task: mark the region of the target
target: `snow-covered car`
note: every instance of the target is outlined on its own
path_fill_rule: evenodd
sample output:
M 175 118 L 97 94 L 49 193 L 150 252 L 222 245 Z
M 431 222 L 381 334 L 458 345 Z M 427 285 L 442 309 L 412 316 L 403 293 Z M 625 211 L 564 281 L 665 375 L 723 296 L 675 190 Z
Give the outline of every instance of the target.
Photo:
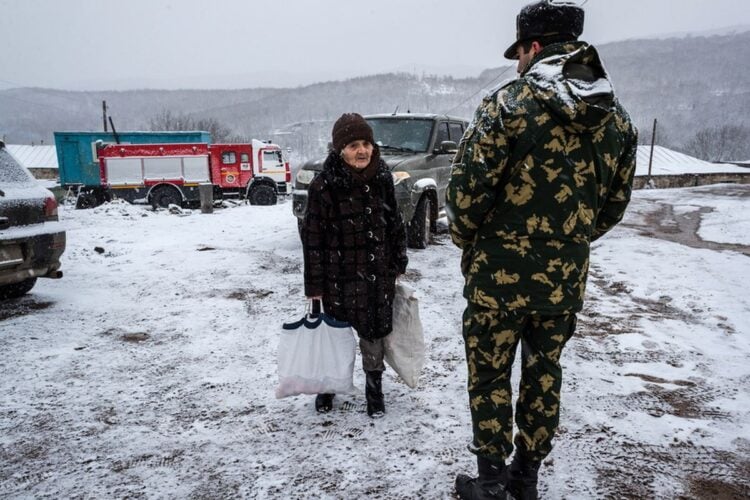
M 58 278 L 62 277 L 60 258 L 65 249 L 66 236 L 58 219 L 57 203 L 52 193 L 39 184 L 27 170 L 14 159 L 6 149 L 4 143 L 0 141 L 0 300 L 19 297 L 31 290 L 39 277 Z
M 382 158 L 391 170 L 394 177 L 396 199 L 403 218 L 407 224 L 408 246 L 412 248 L 425 248 L 430 240 L 430 234 L 436 232 L 436 220 L 444 207 L 445 193 L 449 179 L 452 160 L 468 123 L 465 119 L 444 115 L 407 113 L 368 115 L 364 117 L 373 129 L 374 139 L 379 146 Z M 322 170 L 324 159 L 306 162 L 297 173 L 293 194 L 293 212 L 300 220 L 304 215 L 307 203 L 307 188 L 316 174 Z

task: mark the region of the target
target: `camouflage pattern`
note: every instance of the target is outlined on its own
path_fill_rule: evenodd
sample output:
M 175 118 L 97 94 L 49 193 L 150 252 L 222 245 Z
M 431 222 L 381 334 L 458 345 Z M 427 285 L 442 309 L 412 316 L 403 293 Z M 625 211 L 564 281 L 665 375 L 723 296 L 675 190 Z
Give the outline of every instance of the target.
M 516 408 L 516 423 L 518 430 L 515 439 L 516 448 L 531 460 L 541 460 L 550 452 L 552 439 L 558 427 L 562 370 L 559 361 L 563 347 L 574 333 L 576 321 L 575 314 L 548 316 L 508 313 L 476 306 L 470 303 L 464 314 L 464 337 L 469 375 L 468 386 L 474 438 L 470 448 L 475 453 L 493 460 L 504 459 L 512 453 L 513 417 L 512 404 L 511 371 L 517 347 L 520 341 L 523 368 Z
M 618 103 L 596 50 L 582 41 L 546 46 L 531 62 L 521 77 L 491 94 L 483 101 L 463 139 L 454 163 L 446 197 L 452 239 L 463 251 L 462 267 L 465 275 L 464 295 L 469 302 L 485 308 L 536 314 L 564 314 L 581 310 L 589 264 L 590 242 L 603 235 L 621 220 L 630 198 L 636 158 L 637 133 L 626 112 Z
M 624 109 L 619 105 L 596 49 L 582 42 L 549 45 L 540 51 L 519 78 L 490 94 L 481 104 L 458 149 L 446 195 L 450 232 L 453 240 L 463 251 L 461 266 L 465 278 L 464 295 L 468 302 L 463 327 L 469 376 L 468 386 L 474 435 L 471 451 L 490 460 L 502 461 L 513 452 L 511 368 L 518 343 L 522 344 L 522 376 L 516 411 L 517 434 L 514 442 L 518 453 L 534 461 L 547 456 L 558 424 L 562 373 L 559 360 L 564 346 L 574 332 L 577 312 L 582 306 L 589 264 L 590 243 L 619 223 L 630 199 L 636 159 L 637 133 Z

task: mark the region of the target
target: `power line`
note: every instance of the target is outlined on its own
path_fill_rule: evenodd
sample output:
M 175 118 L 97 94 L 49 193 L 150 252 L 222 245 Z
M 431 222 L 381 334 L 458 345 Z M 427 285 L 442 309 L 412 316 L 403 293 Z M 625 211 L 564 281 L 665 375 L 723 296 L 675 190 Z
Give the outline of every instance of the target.
M 496 81 L 509 70 L 514 66 L 509 66 L 494 78 L 483 85 L 478 90 L 456 106 L 447 111 L 445 114 L 449 114 L 458 108 L 462 106 Z M 568 4 L 572 3 L 575 4 L 575 2 L 565 1 L 557 1 L 562 4 L 568 3 Z M 578 6 L 582 8 L 589 0 L 585 0 Z M 552 3 L 556 3 L 555 0 L 548 0 Z
M 63 94 L 70 91 L 54 89 L 47 89 L 39 87 L 34 87 L 28 86 L 15 82 L 3 79 L 0 79 L 0 81 L 15 86 L 14 88 L 23 89 L 27 89 L 39 93 L 51 96 L 59 99 L 63 99 L 80 105 L 81 101 L 70 97 Z M 13 90 L 13 88 L 3 89 L 6 90 Z
M 33 87 L 25 87 L 17 82 L 14 82 L 0 78 L 0 82 L 2 82 L 16 86 L 20 89 L 26 88 L 29 91 L 49 96 L 53 98 L 66 100 L 80 106 L 82 101 L 58 93 L 47 91 L 44 89 Z M 70 112 L 70 110 L 53 104 L 36 102 L 9 95 L 6 92 L 14 89 L 3 89 L 7 91 L 0 95 L 2 97 L 37 106 L 51 108 L 65 112 Z
M 488 88 L 497 81 L 509 70 L 514 66 L 508 66 L 495 77 L 481 85 L 479 89 L 457 105 L 444 113 L 445 114 L 449 114 L 460 107 L 480 93 Z
M 8 95 L 4 95 L 0 94 L 0 98 L 10 99 L 29 104 L 37 106 L 44 107 L 53 108 L 67 113 L 71 110 L 66 109 L 50 104 L 44 104 L 23 99 Z

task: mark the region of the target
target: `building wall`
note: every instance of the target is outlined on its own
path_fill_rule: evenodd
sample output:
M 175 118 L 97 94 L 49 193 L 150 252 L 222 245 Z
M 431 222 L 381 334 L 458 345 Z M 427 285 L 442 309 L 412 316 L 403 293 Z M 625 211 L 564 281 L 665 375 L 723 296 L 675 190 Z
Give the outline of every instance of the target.
M 58 169 L 52 168 L 29 168 L 29 170 L 33 176 L 37 179 L 42 180 L 58 180 Z
M 647 176 L 637 176 L 634 180 L 634 189 L 641 189 L 648 186 L 654 188 L 669 188 L 690 187 L 722 183 L 750 184 L 750 172 L 746 173 L 721 173 L 699 174 L 665 175 L 652 176 L 650 186 L 649 185 Z

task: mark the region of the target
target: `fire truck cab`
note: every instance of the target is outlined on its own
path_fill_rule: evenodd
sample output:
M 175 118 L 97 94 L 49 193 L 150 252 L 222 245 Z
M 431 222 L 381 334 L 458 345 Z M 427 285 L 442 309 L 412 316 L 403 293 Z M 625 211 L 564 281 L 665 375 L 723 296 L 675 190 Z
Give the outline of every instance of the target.
M 209 146 L 211 177 L 214 183 L 220 187 L 224 197 L 245 197 L 251 204 L 260 205 L 272 205 L 276 203 L 278 195 L 291 194 L 291 173 L 289 165 L 283 158 L 282 151 L 277 145 L 255 140 L 250 144 L 213 144 Z

